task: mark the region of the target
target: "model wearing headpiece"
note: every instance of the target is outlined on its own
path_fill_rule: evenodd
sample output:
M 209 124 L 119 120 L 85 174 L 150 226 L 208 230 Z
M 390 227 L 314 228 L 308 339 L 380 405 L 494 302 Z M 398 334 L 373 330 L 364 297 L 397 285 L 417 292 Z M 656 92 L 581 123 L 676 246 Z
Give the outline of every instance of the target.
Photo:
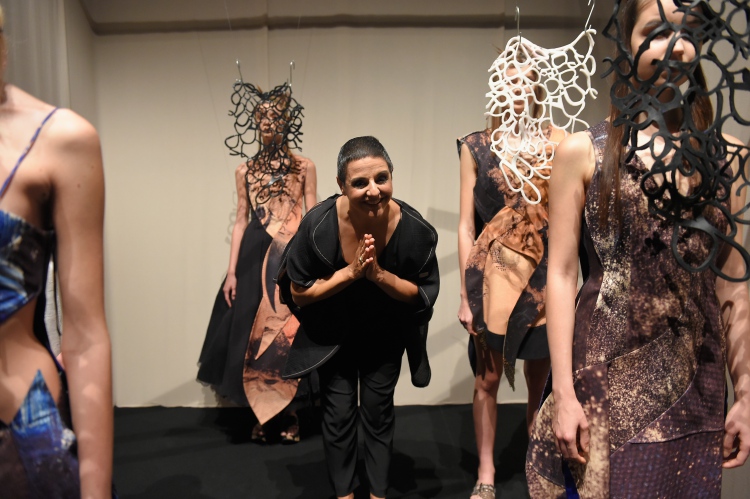
M 479 459 L 478 480 L 471 498 L 494 499 L 494 448 L 497 413 L 497 392 L 503 371 L 514 388 L 516 358 L 525 359 L 524 372 L 528 389 L 527 422 L 529 430 L 535 416 L 549 368 L 544 297 L 547 271 L 547 185 L 557 143 L 567 134 L 565 128 L 576 125 L 586 97 L 595 93 L 590 84 L 590 76 L 596 70 L 592 52 L 594 30 L 586 30 L 572 44 L 556 49 L 544 49 L 519 36 L 512 38 L 490 69 L 488 115 L 492 117 L 492 127 L 458 139 L 461 170 L 461 198 L 459 232 L 459 257 L 462 274 L 461 304 L 458 315 L 460 321 L 471 335 L 470 356 L 476 359 L 475 371 L 474 422 Z M 584 36 L 589 43 L 587 53 L 579 54 L 573 47 Z M 582 87 L 577 85 L 579 74 L 585 82 Z M 562 115 L 566 122 L 554 123 Z M 572 96 L 575 88 L 579 89 L 578 96 Z M 561 81 L 564 71 L 567 82 Z
M 236 82 L 232 97 L 235 134 L 225 140 L 231 153 L 247 159 L 235 171 L 238 200 L 236 217 L 231 240 L 229 269 L 215 302 L 200 359 L 199 380 L 212 386 L 217 393 L 242 406 L 250 405 L 259 421 L 253 431 L 253 439 L 265 440 L 262 425 L 285 409 L 290 416 L 282 435 L 283 442 L 299 441 L 299 433 L 293 400 L 308 395 L 298 388 L 298 380 L 281 380 L 280 373 L 299 324 L 286 305 L 280 303 L 275 278 L 282 253 L 287 243 L 296 232 L 302 217 L 302 201 L 309 210 L 316 202 L 316 182 L 315 167 L 311 160 L 290 152 L 300 144 L 302 108 L 293 98 L 289 84 L 283 84 L 266 93 L 248 83 Z
M 734 44 L 747 72 L 747 32 L 739 38 L 727 37 L 726 19 L 750 14 L 748 2 L 724 1 L 720 16 L 705 2 L 664 0 L 617 0 L 605 34 L 618 42 L 616 57 L 610 61 L 614 75 L 610 119 L 566 139 L 558 148 L 550 186 L 550 259 L 547 296 L 552 374 L 551 395 L 542 405 L 531 437 L 527 460 L 527 476 L 531 497 L 721 497 L 721 469 L 743 465 L 750 449 L 750 331 L 747 286 L 738 280 L 746 276 L 746 255 L 737 250 L 743 241 L 737 223 L 743 210 L 746 186 L 741 143 L 722 133 L 724 110 L 720 107 L 715 119 L 699 62 L 713 57 L 712 46 L 724 38 Z M 725 418 L 724 403 L 726 366 L 734 383 L 735 401 Z M 576 301 L 579 242 L 585 250 L 581 260 L 585 281 Z

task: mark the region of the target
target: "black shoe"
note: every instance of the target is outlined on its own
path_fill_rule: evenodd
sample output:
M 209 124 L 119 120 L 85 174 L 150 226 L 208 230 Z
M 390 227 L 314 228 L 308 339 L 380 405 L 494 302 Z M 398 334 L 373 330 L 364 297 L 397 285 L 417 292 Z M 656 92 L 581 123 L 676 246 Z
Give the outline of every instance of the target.
M 428 325 L 418 326 L 416 334 L 412 334 L 407 338 L 406 351 L 410 369 L 412 385 L 416 387 L 425 387 L 429 385 L 431 378 L 431 370 L 426 348 L 426 344 L 428 329 Z

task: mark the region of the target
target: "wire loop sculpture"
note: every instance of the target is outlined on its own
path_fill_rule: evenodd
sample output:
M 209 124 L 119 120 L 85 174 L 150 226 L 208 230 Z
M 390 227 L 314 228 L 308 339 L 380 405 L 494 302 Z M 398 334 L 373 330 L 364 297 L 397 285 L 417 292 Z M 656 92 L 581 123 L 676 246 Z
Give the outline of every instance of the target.
M 290 83 L 285 83 L 265 92 L 250 83 L 239 80 L 234 84 L 231 99 L 233 107 L 228 114 L 234 118 L 234 129 L 236 133 L 225 140 L 225 144 L 229 149 L 231 155 L 236 155 L 246 159 L 247 165 L 246 181 L 248 186 L 258 187 L 247 191 L 256 192 L 254 205 L 262 205 L 272 198 L 281 195 L 285 188 L 285 175 L 298 170 L 290 150 L 295 148 L 301 150 L 301 133 L 303 107 L 293 98 Z M 253 154 L 249 151 L 257 146 L 257 151 Z
M 610 98 L 620 114 L 612 125 L 625 127 L 622 144 L 627 150 L 626 162 L 640 151 L 653 158 L 653 164 L 641 180 L 641 188 L 647 198 L 650 212 L 673 224 L 671 247 L 674 256 L 683 268 L 696 273 L 708 269 L 730 282 L 750 279 L 750 254 L 735 238 L 740 226 L 750 224 L 746 214 L 750 207 L 746 205 L 732 212 L 730 201 L 732 192 L 746 195 L 748 188 L 747 164 L 750 148 L 729 143 L 723 131 L 731 121 L 743 126 L 750 126 L 750 116 L 742 115 L 737 105 L 738 99 L 750 99 L 750 71 L 747 64 L 750 51 L 750 8 L 748 0 L 727 0 L 706 2 L 698 0 L 661 0 L 658 4 L 662 23 L 653 29 L 633 55 L 628 40 L 623 40 L 618 14 L 622 1 L 615 0 L 612 15 L 603 34 L 617 45 L 616 56 L 604 59 L 609 66 L 604 75 L 615 75 Z M 686 262 L 678 245 L 690 230 L 703 232 L 711 241 L 711 249 L 705 260 L 697 264 Z M 650 45 L 664 38 L 669 39 L 665 59 L 655 61 L 652 76 L 640 78 L 637 69 Z M 738 251 L 745 263 L 744 276 L 730 276 L 722 272 L 718 261 L 724 243 Z M 691 44 L 696 50 L 695 60 L 686 63 L 671 55 L 678 44 Z M 700 118 L 693 110 L 697 102 L 715 102 L 714 116 Z M 683 113 L 682 126 L 676 130 L 669 129 L 664 115 L 676 111 Z M 701 66 L 712 66 L 719 79 L 711 88 L 707 87 Z M 725 231 L 709 221 L 707 213 L 724 220 L 727 227 Z M 669 22 L 666 9 L 680 14 L 681 22 Z M 654 127 L 658 130 L 646 139 L 645 129 Z M 740 166 L 735 171 L 732 166 L 733 161 Z
M 511 38 L 490 68 L 487 115 L 499 118 L 500 125 L 493 131 L 491 149 L 497 155 L 504 178 L 510 189 L 521 194 L 529 204 L 538 204 L 543 198 L 538 188 L 532 181 L 535 176 L 545 180 L 549 178 L 556 142 L 551 141 L 545 131 L 549 125 L 571 132 L 578 125 L 582 128 L 587 128 L 589 124 L 579 118 L 588 97 L 596 98 L 597 91 L 591 86 L 591 77 L 596 71 L 596 63 L 592 53 L 594 44 L 593 35 L 597 32 L 590 28 L 582 32 L 572 43 L 558 48 L 548 49 L 539 46 L 518 35 Z M 576 47 L 584 40 L 584 50 L 581 54 Z M 524 101 L 523 109 L 518 109 L 514 103 Z

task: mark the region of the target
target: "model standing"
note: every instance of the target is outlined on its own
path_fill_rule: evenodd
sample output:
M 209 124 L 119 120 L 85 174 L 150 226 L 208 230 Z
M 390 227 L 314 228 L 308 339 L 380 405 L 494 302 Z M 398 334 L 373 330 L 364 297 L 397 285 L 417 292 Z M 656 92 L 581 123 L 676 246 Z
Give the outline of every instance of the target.
M 231 241 L 229 265 L 226 278 L 217 296 L 200 359 L 199 380 L 212 385 L 217 393 L 240 405 L 251 406 L 259 422 L 253 430 L 253 438 L 260 441 L 266 438 L 262 425 L 284 410 L 288 416 L 281 436 L 283 442 L 299 441 L 299 430 L 293 401 L 297 395 L 301 400 L 306 394 L 298 393 L 298 380 L 281 380 L 281 374 L 290 346 L 298 329 L 298 321 L 284 304 L 280 303 L 275 278 L 282 253 L 287 243 L 296 232 L 302 218 L 303 201 L 308 209 L 316 203 L 316 167 L 309 159 L 292 153 L 300 138 L 301 108 L 292 97 L 290 86 L 285 84 L 265 93 L 250 84 L 239 82 L 233 97 L 236 135 L 227 139 L 227 144 L 235 154 L 247 157 L 245 146 L 258 147 L 257 153 L 236 168 L 237 210 Z
M 56 108 L 3 81 L 6 64 L 5 38 L 1 31 L 4 16 L 0 7 L 0 172 L 3 182 L 0 192 L 0 361 L 0 488 L 5 498 L 100 498 L 112 496 L 113 411 L 112 407 L 110 342 L 104 314 L 103 281 L 103 241 L 104 181 L 99 137 L 93 127 L 74 112 Z M 65 309 L 61 349 L 65 364 L 65 372 L 55 361 L 43 326 L 35 330 L 35 317 L 43 318 L 46 271 L 52 254 L 56 261 L 62 305 Z
M 723 183 L 742 167 L 738 141 L 709 129 L 715 122 L 705 83 L 699 60 L 699 44 L 705 40 L 704 19 L 718 20 L 703 2 L 685 3 L 657 0 L 626 0 L 615 4 L 617 16 L 610 24 L 619 28 L 620 57 L 613 63 L 616 75 L 610 119 L 565 140 L 559 145 L 550 186 L 550 259 L 548 277 L 549 339 L 552 362 L 552 392 L 541 408 L 531 440 L 526 466 L 531 497 L 678 497 L 721 497 L 721 468 L 744 464 L 750 448 L 750 354 L 748 344 L 748 298 L 746 284 L 716 276 L 742 277 L 745 273 L 741 251 L 742 231 L 729 214 L 741 213 L 745 189 Z M 734 385 L 736 401 L 727 415 L 724 410 L 725 369 L 728 365 Z M 586 279 L 576 301 L 579 243 L 583 245 L 582 263 Z M 660 214 L 677 203 L 682 207 L 669 216 Z

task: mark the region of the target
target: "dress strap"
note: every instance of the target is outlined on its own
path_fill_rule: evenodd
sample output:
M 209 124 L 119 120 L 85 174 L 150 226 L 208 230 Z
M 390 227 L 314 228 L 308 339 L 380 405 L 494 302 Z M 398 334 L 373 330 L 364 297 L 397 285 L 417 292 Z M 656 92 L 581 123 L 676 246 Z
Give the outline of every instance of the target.
M 46 116 L 35 132 L 26 148 L 17 161 L 14 167 L 8 176 L 0 189 L 0 199 L 4 195 L 17 170 L 32 148 L 36 141 L 42 129 L 47 122 L 58 109 L 57 106 Z

